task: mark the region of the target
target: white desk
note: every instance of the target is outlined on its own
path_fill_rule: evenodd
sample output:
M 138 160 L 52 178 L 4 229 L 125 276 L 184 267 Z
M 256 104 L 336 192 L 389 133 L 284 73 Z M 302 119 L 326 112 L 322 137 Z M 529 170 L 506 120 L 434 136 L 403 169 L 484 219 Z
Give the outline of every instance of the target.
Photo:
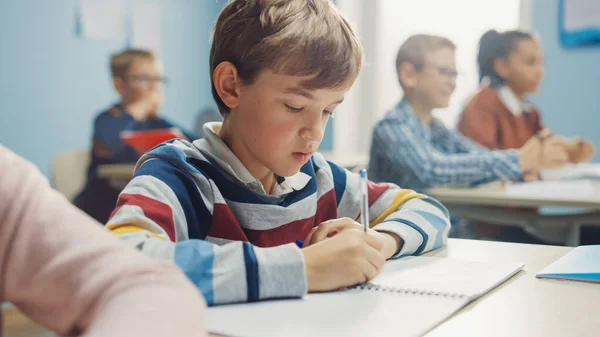
M 559 195 L 555 194 L 535 197 L 507 195 L 504 191 L 504 182 L 495 182 L 473 188 L 432 188 L 426 193 L 442 202 L 453 214 L 473 220 L 509 226 L 517 226 L 525 228 L 535 225 L 553 228 L 563 228 L 565 233 L 564 243 L 570 246 L 578 246 L 580 239 L 579 234 L 582 225 L 600 225 L 600 194 L 590 197 L 579 197 Z M 545 206 L 583 208 L 590 211 L 586 213 L 566 213 L 562 215 L 549 215 L 539 214 L 536 209 Z M 600 192 L 600 181 L 594 181 L 594 187 Z
M 445 257 L 467 260 L 525 262 L 524 270 L 491 292 L 471 304 L 430 332 L 426 337 L 469 336 L 525 336 L 529 337 L 542 336 L 546 337 L 581 336 L 598 336 L 600 329 L 600 284 L 539 279 L 535 279 L 535 274 L 570 250 L 568 247 L 544 246 L 469 240 L 450 239 L 447 246 L 437 251 L 426 254 L 426 256 Z M 5 335 L 12 337 L 38 337 L 44 330 L 25 318 L 13 309 L 4 309 L 5 319 Z M 398 335 L 401 336 L 402 327 L 398 327 Z
M 545 206 L 570 207 L 586 208 L 600 210 L 600 193 L 590 197 L 583 197 L 559 195 L 552 195 L 531 197 L 525 196 L 517 196 L 507 195 L 504 191 L 505 182 L 495 182 L 472 188 L 433 188 L 428 190 L 428 194 L 446 204 L 455 205 L 484 206 L 514 207 L 535 208 Z M 596 189 L 600 192 L 600 181 L 594 181 L 593 183 Z
M 570 247 L 545 246 L 470 240 L 450 239 L 447 247 L 426 255 L 431 256 L 482 261 L 498 261 L 525 262 L 524 270 L 511 279 L 482 298 L 472 303 L 453 317 L 429 333 L 426 337 L 469 336 L 532 336 L 556 337 L 571 336 L 598 336 L 600 332 L 600 284 L 540 279 L 535 278 L 536 273 L 569 251 Z

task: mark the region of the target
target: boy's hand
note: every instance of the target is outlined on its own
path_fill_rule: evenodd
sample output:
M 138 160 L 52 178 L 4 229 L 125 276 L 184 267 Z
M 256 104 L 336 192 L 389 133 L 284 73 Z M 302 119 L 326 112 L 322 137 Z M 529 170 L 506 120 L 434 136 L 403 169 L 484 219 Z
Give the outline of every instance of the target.
M 540 135 L 531 137 L 518 151 L 521 167 L 523 171 L 539 170 L 541 168 L 553 168 L 562 166 L 567 163 L 569 158 L 565 146 L 566 144 L 564 139 L 554 136 L 538 136 Z
M 164 101 L 164 98 L 161 91 L 155 91 L 150 94 L 148 98 L 150 101 L 151 107 L 150 105 L 149 117 L 154 118 L 158 118 L 159 114 L 158 112 Z
M 541 177 L 539 171 L 528 171 L 524 172 L 522 177 L 525 182 L 537 181 L 541 180 Z
M 568 162 L 569 158 L 568 152 L 566 150 L 566 146 L 567 142 L 563 138 L 555 136 L 550 137 L 546 138 L 542 141 L 540 167 L 543 168 L 554 168 L 564 166 Z
M 595 154 L 596 152 L 595 146 L 589 141 L 571 141 L 567 146 L 568 153 L 570 162 L 575 164 L 589 161 Z
M 153 91 L 146 94 L 141 98 L 125 106 L 125 110 L 131 114 L 137 121 L 141 121 L 145 120 L 150 117 L 154 118 L 158 118 L 158 111 L 163 102 L 162 92 L 158 91 Z
M 145 98 L 140 99 L 125 106 L 124 109 L 133 116 L 136 121 L 142 121 L 148 118 L 151 112 L 151 109 L 153 105 L 152 101 L 147 97 L 143 97 Z
M 519 161 L 523 172 L 534 170 L 538 170 L 540 167 L 540 159 L 541 155 L 542 141 L 540 137 L 536 136 L 532 136 L 518 151 L 519 157 Z
M 349 218 L 341 218 L 323 222 L 318 226 L 313 228 L 310 233 L 304 241 L 303 247 L 307 247 L 313 244 L 323 241 L 336 235 L 343 231 L 350 229 L 358 229 L 364 232 L 364 226 Z M 367 234 L 374 237 L 383 242 L 383 246 L 381 252 L 386 260 L 388 259 L 397 253 L 403 244 L 403 240 L 393 233 L 379 232 L 368 228 Z
M 385 259 L 381 252 L 385 243 L 376 236 L 370 235 L 359 229 L 346 229 L 328 240 L 313 244 L 308 247 L 302 249 L 305 261 L 308 289 L 311 292 L 329 291 L 369 281 L 380 273 L 385 263 Z

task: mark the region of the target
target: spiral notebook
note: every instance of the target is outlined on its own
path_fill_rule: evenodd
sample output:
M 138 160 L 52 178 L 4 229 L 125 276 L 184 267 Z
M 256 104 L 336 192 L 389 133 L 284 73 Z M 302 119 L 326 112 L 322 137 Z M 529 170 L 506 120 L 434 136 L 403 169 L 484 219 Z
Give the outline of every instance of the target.
M 422 336 L 472 301 L 482 296 L 523 269 L 523 263 L 488 263 L 429 257 L 408 257 L 386 263 L 382 273 L 371 282 L 340 291 L 318 294 L 310 294 L 301 299 L 278 300 L 253 303 L 217 306 L 209 308 L 206 319 L 207 329 L 211 332 L 238 337 L 301 336 Z

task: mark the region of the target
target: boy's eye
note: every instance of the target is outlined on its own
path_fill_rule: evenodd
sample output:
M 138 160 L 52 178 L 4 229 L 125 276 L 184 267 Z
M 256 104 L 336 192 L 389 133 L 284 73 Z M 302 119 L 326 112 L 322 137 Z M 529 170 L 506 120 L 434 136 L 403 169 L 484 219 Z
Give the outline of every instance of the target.
M 323 113 L 328 115 L 332 118 L 336 117 L 335 116 L 335 111 L 331 110 L 332 111 L 328 110 L 323 110 Z
M 286 108 L 289 112 L 299 112 L 303 110 L 305 108 L 298 108 L 291 106 L 287 104 L 285 104 Z

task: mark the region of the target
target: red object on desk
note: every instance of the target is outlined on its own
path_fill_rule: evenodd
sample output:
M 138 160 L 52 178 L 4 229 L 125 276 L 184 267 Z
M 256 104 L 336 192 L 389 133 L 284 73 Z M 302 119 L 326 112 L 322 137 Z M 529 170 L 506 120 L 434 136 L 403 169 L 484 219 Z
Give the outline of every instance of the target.
M 175 128 L 170 128 L 166 129 L 160 129 L 141 131 L 127 131 L 121 132 L 120 136 L 121 140 L 130 146 L 141 155 L 160 143 L 177 138 L 187 139 L 179 129 Z

